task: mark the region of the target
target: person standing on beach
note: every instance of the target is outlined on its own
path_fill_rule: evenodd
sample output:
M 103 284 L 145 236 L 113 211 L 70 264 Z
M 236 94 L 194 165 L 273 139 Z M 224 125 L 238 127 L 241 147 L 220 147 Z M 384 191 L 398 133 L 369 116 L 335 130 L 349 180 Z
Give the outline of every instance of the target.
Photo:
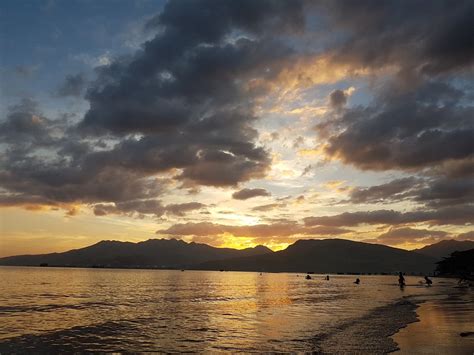
M 402 272 L 399 272 L 399 277 L 398 281 L 400 288 L 403 288 L 405 285 L 405 279 Z

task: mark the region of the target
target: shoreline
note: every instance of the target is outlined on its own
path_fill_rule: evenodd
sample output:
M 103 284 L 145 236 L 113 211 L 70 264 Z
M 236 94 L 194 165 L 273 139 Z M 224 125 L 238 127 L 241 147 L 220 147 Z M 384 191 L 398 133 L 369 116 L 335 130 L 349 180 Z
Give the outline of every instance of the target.
M 413 353 L 434 354 L 454 353 L 459 354 L 472 354 L 474 350 L 474 296 L 471 289 L 466 289 L 462 290 L 449 288 L 447 293 L 431 295 L 432 296 L 415 297 L 414 301 L 418 306 L 416 311 L 418 322 L 409 324 L 395 333 L 391 337 L 394 342 L 398 344 L 397 354 L 409 354 Z
M 445 353 L 472 354 L 474 350 L 474 294 L 471 289 L 461 289 L 442 283 L 430 294 L 405 296 L 395 302 L 373 309 L 363 316 L 337 326 L 330 326 L 325 333 L 317 336 L 312 339 L 315 352 L 326 354 L 341 353 L 396 353 L 404 354 L 421 353 L 426 354 Z
M 419 321 L 416 311 L 418 304 L 407 298 L 403 298 L 396 302 L 380 307 L 374 309 L 364 316 L 331 328 L 324 334 L 316 337 L 312 340 L 314 347 L 314 351 L 321 353 L 389 353 L 399 350 L 398 344 L 391 337 L 401 329 L 405 328 L 410 324 Z M 391 322 L 386 322 L 388 318 Z

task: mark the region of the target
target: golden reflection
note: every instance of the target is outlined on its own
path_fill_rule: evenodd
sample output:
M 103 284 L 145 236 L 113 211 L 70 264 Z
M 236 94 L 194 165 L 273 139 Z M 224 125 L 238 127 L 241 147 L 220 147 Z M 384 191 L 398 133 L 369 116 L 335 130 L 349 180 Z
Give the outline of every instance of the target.
M 469 354 L 474 348 L 474 339 L 468 337 L 462 338 L 459 334 L 464 331 L 474 329 L 474 312 L 470 305 L 474 300 L 470 293 L 458 297 L 458 299 L 447 299 L 430 301 L 421 304 L 417 311 L 420 321 L 409 325 L 393 336 L 394 341 L 398 344 L 401 350 L 400 353 L 464 353 Z

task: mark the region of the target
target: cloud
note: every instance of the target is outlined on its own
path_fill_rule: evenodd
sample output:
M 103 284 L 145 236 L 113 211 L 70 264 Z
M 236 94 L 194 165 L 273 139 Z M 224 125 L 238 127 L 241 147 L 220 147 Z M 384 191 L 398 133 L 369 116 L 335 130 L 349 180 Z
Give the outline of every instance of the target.
M 308 165 L 304 168 L 302 174 L 301 172 L 301 176 L 306 176 L 310 174 L 314 169 L 315 168 L 312 164 Z
M 268 204 L 257 206 L 252 208 L 252 211 L 259 212 L 266 212 L 275 209 L 283 207 L 287 206 L 286 205 L 285 203 L 270 203 L 272 204 Z
M 460 1 L 454 4 L 441 0 L 432 2 L 429 9 L 421 2 L 381 2 L 374 4 L 369 1 L 347 2 L 323 2 L 318 5 L 331 27 L 340 32 L 341 38 L 326 51 L 335 66 L 349 65 L 354 70 L 365 70 L 377 77 L 384 70 L 385 88 L 379 86 L 373 101 L 370 105 L 341 109 L 345 103 L 344 93 L 336 90 L 331 95 L 332 107 L 339 107 L 338 116 L 318 125 L 317 129 L 321 139 L 325 140 L 324 149 L 329 158 L 337 159 L 365 170 L 391 170 L 420 171 L 428 166 L 446 175 L 454 175 L 467 170 L 474 154 L 470 138 L 474 133 L 473 122 L 469 119 L 474 113 L 469 97 L 470 87 L 465 84 L 454 84 L 456 76 L 472 74 L 474 54 L 472 43 L 473 4 L 469 1 Z
M 370 67 L 375 68 L 390 65 L 397 65 L 401 71 L 433 76 L 471 67 L 474 59 L 474 50 L 472 44 L 472 36 L 473 4 L 468 0 L 454 3 L 442 0 L 434 0 L 428 8 L 425 3 L 416 1 L 410 2 L 379 2 L 375 4 L 371 1 L 343 2 L 345 1 L 325 2 L 321 3 L 322 10 L 329 14 L 330 28 L 345 29 L 345 37 L 341 45 L 335 50 L 334 60 L 364 67 Z
M 414 195 L 415 193 L 414 189 L 418 188 L 423 185 L 423 180 L 413 177 L 407 177 L 409 178 L 404 178 L 393 180 L 387 183 L 364 188 L 358 187 L 352 190 L 349 195 L 349 201 L 352 203 L 375 203 L 395 201 L 401 200 Z
M 335 109 L 339 109 L 346 105 L 348 97 L 348 94 L 342 90 L 337 89 L 331 92 L 329 96 L 329 103 L 331 107 Z
M 178 216 L 184 216 L 187 212 L 195 210 L 201 209 L 207 205 L 201 203 L 195 202 L 188 202 L 190 203 L 175 204 L 171 204 L 166 206 L 166 211 L 171 214 Z
M 423 229 L 405 228 L 391 228 L 389 231 L 378 236 L 376 239 L 377 242 L 390 245 L 400 245 L 408 243 L 421 243 L 430 244 L 438 242 L 443 239 L 450 235 L 447 232 L 441 231 Z
M 4 143 L 10 144 L 14 146 L 18 149 L 28 149 L 28 147 L 46 147 L 53 144 L 55 140 L 52 134 L 54 128 L 55 122 L 48 119 L 39 113 L 38 109 L 38 105 L 36 101 L 29 99 L 22 99 L 18 104 L 10 107 L 6 119 L 0 122 L 0 137 Z
M 470 204 L 474 202 L 474 180 L 467 178 L 459 178 L 455 179 L 449 178 L 439 178 L 430 182 L 428 186 L 417 191 L 415 198 L 416 201 L 424 203 L 429 206 L 433 207 L 461 205 L 466 204 Z
M 300 235 L 304 235 L 321 236 L 343 234 L 351 232 L 350 230 L 330 227 L 325 227 L 307 228 L 303 225 L 297 223 L 293 221 L 281 221 L 269 224 L 261 224 L 246 226 L 239 226 L 218 224 L 209 222 L 203 222 L 195 223 L 191 222 L 178 224 L 173 225 L 167 229 L 159 230 L 155 233 L 162 235 L 175 236 L 181 236 L 215 237 L 227 233 L 237 237 L 262 238 L 282 238 Z
M 242 200 L 246 200 L 250 198 L 261 196 L 271 196 L 270 192 L 262 188 L 255 188 L 253 189 L 245 188 L 240 190 L 233 193 L 232 196 L 233 199 Z
M 474 184 L 471 178 L 463 178 L 441 177 L 436 176 L 431 178 L 424 178 L 412 177 L 397 179 L 381 185 L 377 185 L 365 188 L 359 187 L 354 188 L 350 193 L 349 200 L 340 201 L 344 203 L 349 202 L 357 204 L 362 203 L 370 204 L 373 203 L 388 203 L 405 200 L 423 204 L 427 207 L 433 208 L 460 205 L 470 205 L 474 200 Z
M 461 233 L 456 236 L 456 239 L 461 240 L 473 240 L 474 242 L 474 231 L 468 231 L 470 232 Z
M 444 83 L 426 83 L 407 92 L 387 92 L 379 97 L 377 103 L 370 107 L 357 107 L 346 110 L 342 116 L 317 127 L 319 134 L 328 138 L 324 151 L 330 157 L 342 160 L 345 164 L 351 164 L 361 169 L 380 170 L 398 169 L 403 170 L 420 170 L 426 167 L 439 165 L 448 161 L 462 161 L 474 157 L 474 148 L 470 140 L 474 133 L 474 124 L 469 118 L 474 115 L 474 107 L 465 105 L 462 99 L 464 93 Z M 328 127 L 333 131 L 328 134 Z
M 336 215 L 331 216 L 309 217 L 304 218 L 304 222 L 307 227 L 316 226 L 332 226 L 336 227 L 347 226 L 356 226 L 366 224 L 377 225 L 375 224 L 398 225 L 417 223 L 427 223 L 431 225 L 445 225 L 449 224 L 460 225 L 471 224 L 474 219 L 474 206 L 470 205 L 465 205 L 461 206 L 440 208 L 435 210 L 421 210 L 417 211 L 403 212 L 392 210 L 381 210 L 358 212 L 346 212 Z
M 329 226 L 319 226 L 315 227 L 311 227 L 307 228 L 306 227 L 305 234 L 312 235 L 340 235 L 347 234 L 353 232 L 352 230 L 341 228 Z
M 205 205 L 197 202 L 193 202 L 178 204 L 172 204 L 164 206 L 160 200 L 145 199 L 143 200 L 134 200 L 121 202 L 117 202 L 113 204 L 98 204 L 94 205 L 94 214 L 98 216 L 103 216 L 109 214 L 121 214 L 133 216 L 136 215 L 140 216 L 149 215 L 153 215 L 157 217 L 161 217 L 165 214 L 180 216 L 184 216 L 188 212 L 205 207 Z
M 71 96 L 77 97 L 81 96 L 86 86 L 86 79 L 83 73 L 79 73 L 75 75 L 67 75 L 64 81 L 58 89 L 56 94 L 60 97 L 64 97 Z
M 282 33 L 295 31 L 305 25 L 301 2 L 273 1 L 262 1 L 257 4 L 245 1 L 236 6 L 232 1 L 214 2 L 209 3 L 203 0 L 191 4 L 167 3 L 162 12 L 148 23 L 148 28 L 160 28 L 155 37 L 144 44 L 143 49 L 132 58 L 114 61 L 98 70 L 99 76 L 95 84 L 88 89 L 86 97 L 91 107 L 78 127 L 86 135 L 114 134 L 118 137 L 134 134 L 144 135 L 142 139 L 131 146 L 128 153 L 135 161 L 137 157 L 155 156 L 158 164 L 166 158 L 166 169 L 181 169 L 181 173 L 176 178 L 183 181 L 184 185 L 234 186 L 241 182 L 264 177 L 270 166 L 270 157 L 265 149 L 256 145 L 257 133 L 252 126 L 257 119 L 253 108 L 255 99 L 264 93 L 261 88 L 248 89 L 250 81 L 269 78 L 279 71 L 283 61 L 294 52 L 284 42 L 266 37 L 266 33 Z M 244 34 L 231 41 L 227 38 L 239 30 Z M 158 172 L 165 168 L 159 164 L 146 166 Z
M 270 80 L 284 67 L 286 61 L 294 52 L 288 43 L 268 34 L 293 34 L 304 27 L 303 4 L 298 1 L 242 1 L 237 5 L 234 1 L 210 2 L 203 0 L 191 4 L 167 3 L 161 13 L 149 22 L 149 28 L 159 29 L 154 37 L 144 43 L 141 49 L 129 57 L 111 58 L 97 64 L 95 81 L 89 82 L 85 97 L 91 107 L 77 125 L 45 117 L 38 112 L 38 107 L 27 102 L 11 109 L 6 119 L 1 124 L 1 134 L 7 146 L 1 157 L 3 169 L 0 178 L 5 203 L 43 202 L 52 205 L 72 203 L 104 204 L 96 209 L 99 214 L 108 213 L 111 205 L 119 211 L 161 214 L 161 206 L 155 200 L 171 180 L 180 181 L 183 187 L 195 189 L 202 185 L 219 187 L 236 186 L 240 183 L 265 176 L 272 162 L 269 152 L 257 143 L 258 133 L 253 125 L 260 118 L 255 115 L 255 99 L 265 94 L 265 86 L 253 85 L 255 79 Z M 80 95 L 85 84 L 84 76 L 68 75 L 58 91 L 59 96 Z M 184 206 L 167 210 L 180 214 Z

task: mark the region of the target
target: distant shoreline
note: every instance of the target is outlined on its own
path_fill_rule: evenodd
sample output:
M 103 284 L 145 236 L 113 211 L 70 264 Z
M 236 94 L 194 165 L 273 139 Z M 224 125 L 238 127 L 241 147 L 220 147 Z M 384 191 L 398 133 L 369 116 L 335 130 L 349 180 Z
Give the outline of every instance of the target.
M 377 273 L 377 272 L 368 273 L 356 272 L 335 272 L 305 271 L 271 271 L 249 270 L 224 270 L 192 268 L 181 268 L 165 267 L 161 268 L 157 267 L 128 267 L 122 266 L 118 267 L 110 266 L 82 266 L 60 265 L 49 265 L 45 266 L 35 265 L 0 265 L 0 267 L 10 267 L 14 268 L 16 267 L 47 268 L 60 268 L 83 269 L 94 269 L 117 270 L 151 270 L 174 271 L 202 271 L 225 272 L 231 272 L 266 273 L 272 274 L 285 273 L 297 274 L 336 275 L 349 275 L 355 276 L 359 275 L 364 276 L 389 276 L 398 275 L 398 271 L 394 271 L 390 273 L 386 272 Z M 420 272 L 406 272 L 405 275 L 412 276 L 423 276 L 427 274 Z M 443 276 L 443 278 L 450 278 L 451 276 Z M 430 274 L 431 276 L 436 277 L 435 275 Z

